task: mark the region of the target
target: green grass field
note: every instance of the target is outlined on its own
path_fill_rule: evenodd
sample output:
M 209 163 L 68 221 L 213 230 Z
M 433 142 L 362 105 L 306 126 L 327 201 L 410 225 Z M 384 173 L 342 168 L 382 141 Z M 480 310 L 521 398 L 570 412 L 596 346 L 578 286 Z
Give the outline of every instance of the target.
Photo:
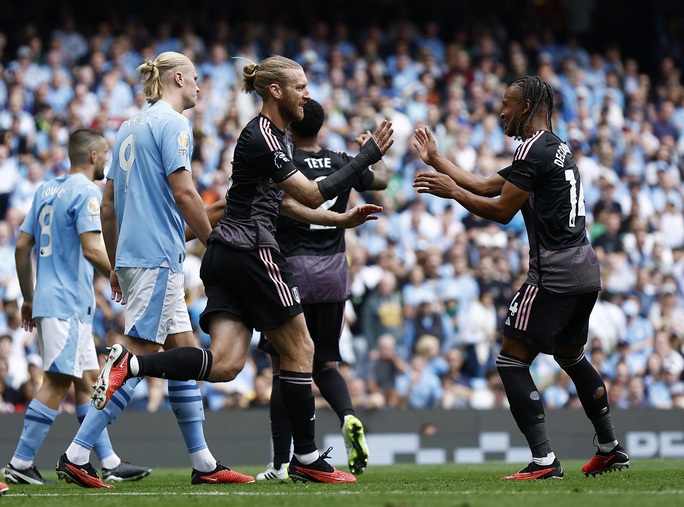
M 242 485 L 206 486 L 190 486 L 190 469 L 157 469 L 147 478 L 138 482 L 119 484 L 112 490 L 83 489 L 61 482 L 43 487 L 10 485 L 10 491 L 0 499 L 0 506 L 100 507 L 195 506 L 263 506 L 296 507 L 319 505 L 327 507 L 373 506 L 392 507 L 414 506 L 503 507 L 507 506 L 544 507 L 580 506 L 593 507 L 621 506 L 684 506 L 684 460 L 646 460 L 633 462 L 629 469 L 588 478 L 579 472 L 582 462 L 567 459 L 564 463 L 565 479 L 530 482 L 502 482 L 499 477 L 516 471 L 523 466 L 500 463 L 469 465 L 449 464 L 441 466 L 420 466 L 407 464 L 371 468 L 353 485 L 257 483 Z M 242 472 L 255 474 L 262 470 L 254 467 L 235 468 Z M 56 475 L 45 470 L 45 478 L 56 479 Z

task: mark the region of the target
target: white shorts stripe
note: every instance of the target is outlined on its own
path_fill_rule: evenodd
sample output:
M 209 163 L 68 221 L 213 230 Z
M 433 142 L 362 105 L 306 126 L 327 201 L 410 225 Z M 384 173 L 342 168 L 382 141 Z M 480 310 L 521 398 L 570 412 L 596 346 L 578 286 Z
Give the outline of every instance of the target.
M 527 329 L 530 314 L 533 301 L 539 289 L 534 286 L 528 286 L 525 291 L 515 322 L 515 327 L 523 331 Z
M 259 254 L 266 268 L 270 278 L 273 282 L 279 295 L 282 304 L 285 307 L 293 305 L 293 300 L 288 286 L 283 280 L 278 266 L 272 259 L 270 248 L 259 248 Z

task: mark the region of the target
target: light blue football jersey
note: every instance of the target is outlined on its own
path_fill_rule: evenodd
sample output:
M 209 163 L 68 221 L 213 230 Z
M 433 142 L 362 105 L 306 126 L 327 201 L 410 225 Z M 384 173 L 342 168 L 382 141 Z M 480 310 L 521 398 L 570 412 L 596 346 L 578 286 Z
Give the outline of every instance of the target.
M 168 103 L 160 100 L 123 123 L 117 134 L 112 152 L 112 162 L 106 178 L 114 181 L 114 197 L 119 233 L 115 267 L 138 267 L 147 268 L 168 267 L 175 272 L 181 272 L 186 253 L 184 233 L 185 223 L 173 196 L 168 176 L 180 168 L 190 171 L 193 137 L 191 126 L 188 119 L 174 110 Z
M 101 190 L 83 174 L 65 174 L 42 184 L 36 191 L 32 205 L 19 230 L 35 237 L 37 260 L 36 285 L 33 304 L 33 317 L 55 317 L 65 320 L 76 314 L 81 322 L 92 323 L 95 306 L 95 299 L 93 285 L 94 266 L 84 258 L 79 236 L 85 232 L 101 231 L 100 209 Z

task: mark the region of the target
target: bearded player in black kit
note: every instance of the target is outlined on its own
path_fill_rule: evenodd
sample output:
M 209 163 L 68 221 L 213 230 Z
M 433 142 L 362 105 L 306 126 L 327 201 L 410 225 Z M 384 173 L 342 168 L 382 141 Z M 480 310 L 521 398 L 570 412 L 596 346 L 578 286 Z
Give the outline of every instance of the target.
M 505 323 L 502 350 L 496 361 L 514 419 L 527 440 L 534 459 L 526 468 L 502 480 L 531 480 L 563 477 L 563 468 L 553 452 L 547 432 L 541 396 L 529 372 L 530 364 L 539 353 L 550 354 L 573 381 L 584 410 L 594 427 L 598 450 L 592 459 L 581 468 L 586 476 L 629 467 L 629 457 L 616 439 L 605 384 L 584 355 L 589 317 L 600 289 L 600 269 L 598 260 L 585 232 L 585 206 L 579 171 L 567 145 L 552 132 L 553 92 L 549 85 L 536 76 L 526 76 L 516 81 L 505 91 L 501 116 L 505 134 L 523 140 L 514 153 L 513 163 L 488 179 L 463 171 L 438 153 L 435 140 L 427 127 L 416 129 L 414 145 L 423 161 L 438 171 L 418 174 L 413 183 L 418 192 L 456 200 L 472 213 L 503 224 L 508 223 L 518 211 L 522 211 L 530 243 L 529 275 L 510 303 Z
M 345 302 L 349 295 L 349 274 L 345 249 L 345 230 L 339 227 L 319 225 L 313 211 L 286 195 L 281 204 L 281 214 L 288 214 L 292 206 L 303 208 L 298 215 L 305 217 L 298 220 L 283 216 L 279 219 L 276 235 L 280 248 L 296 278 L 308 329 L 314 343 L 313 379 L 322 395 L 339 418 L 346 447 L 349 467 L 354 475 L 362 474 L 368 462 L 368 451 L 362 422 L 357 418 L 345 380 L 338 371 L 337 364 L 341 359 L 339 343 L 344 321 Z M 352 160 L 349 155 L 323 148 L 318 143 L 317 136 L 325 121 L 324 108 L 311 98 L 304 106 L 304 119 L 290 123 L 290 131 L 294 134 L 295 146 L 294 163 L 307 178 L 317 181 L 332 175 Z M 280 355 L 267 338 L 268 331 L 262 335 L 259 347 L 270 355 L 273 368 L 273 379 L 270 406 L 271 429 L 273 444 L 273 460 L 264 471 L 256 476 L 257 480 L 286 480 L 291 441 L 291 430 L 280 392 Z M 358 191 L 386 189 L 389 177 L 387 169 L 382 160 L 360 174 L 353 187 Z M 319 208 L 340 214 L 346 212 L 351 188 L 323 204 Z M 362 135 L 359 142 L 366 139 Z

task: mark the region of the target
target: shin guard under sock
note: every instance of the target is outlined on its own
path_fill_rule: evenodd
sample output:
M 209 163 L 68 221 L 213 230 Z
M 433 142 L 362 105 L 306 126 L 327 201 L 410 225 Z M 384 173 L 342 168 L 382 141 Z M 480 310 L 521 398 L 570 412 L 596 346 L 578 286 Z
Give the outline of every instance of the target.
M 25 412 L 23 430 L 13 457 L 16 457 L 24 461 L 32 463 L 38 450 L 43 443 L 51 427 L 57 416 L 58 411 L 48 407 L 38 400 L 35 397 L 29 404 Z
M 290 427 L 290 423 L 285 405 L 282 398 L 281 391 L 280 373 L 273 374 L 272 389 L 269 408 L 270 412 L 270 419 L 273 449 L 273 463 L 275 468 L 279 469 L 282 464 L 290 462 L 290 453 L 292 442 L 292 433 Z
M 114 392 L 110 400 L 103 410 L 89 410 L 81 424 L 67 452 L 68 459 L 74 463 L 80 465 L 87 462 L 89 451 L 92 450 L 103 430 L 117 418 L 125 408 L 132 397 L 135 387 L 139 384 L 142 379 L 138 377 L 134 377 L 127 380 L 118 390 Z M 70 452 L 75 446 L 79 447 L 82 450 L 88 451 L 88 453 L 82 453 L 76 458 Z
M 212 354 L 210 350 L 193 347 L 178 347 L 167 351 L 135 356 L 138 362 L 138 372 L 136 376 L 147 376 L 181 381 L 194 380 L 207 380 L 212 364 Z
M 346 382 L 339 372 L 337 368 L 324 368 L 315 375 L 314 380 L 322 396 L 330 405 L 339 418 L 342 425 L 345 415 L 355 415 L 355 412 Z
M 525 436 L 534 457 L 545 457 L 552 451 L 545 423 L 545 414 L 541 396 L 530 374 L 530 364 L 512 356 L 507 356 L 502 353 L 496 359 L 497 369 L 501 378 L 510 406 L 511 412 L 520 430 Z
M 192 453 L 207 448 L 203 429 L 203 425 L 205 418 L 202 397 L 199 386 L 196 381 L 181 381 L 169 380 L 168 385 L 169 401 L 184 439 L 188 453 Z
M 109 457 L 115 454 L 108 432 L 107 428 L 105 428 L 95 442 L 92 449 L 95 451 L 96 455 L 101 462 L 105 460 Z M 76 406 L 76 412 L 79 423 L 82 423 L 86 416 L 89 410 L 96 410 L 91 403 Z
M 294 372 L 282 370 L 280 374 L 280 383 L 282 399 L 286 408 L 292 434 L 295 454 L 307 454 L 316 451 L 315 434 L 315 405 L 312 390 L 312 382 L 311 373 Z
M 555 360 L 568 375 L 575 385 L 579 399 L 587 416 L 594 426 L 599 443 L 608 443 L 616 440 L 605 384 L 598 373 L 582 353 L 578 358 L 572 359 L 561 358 L 554 356 Z

